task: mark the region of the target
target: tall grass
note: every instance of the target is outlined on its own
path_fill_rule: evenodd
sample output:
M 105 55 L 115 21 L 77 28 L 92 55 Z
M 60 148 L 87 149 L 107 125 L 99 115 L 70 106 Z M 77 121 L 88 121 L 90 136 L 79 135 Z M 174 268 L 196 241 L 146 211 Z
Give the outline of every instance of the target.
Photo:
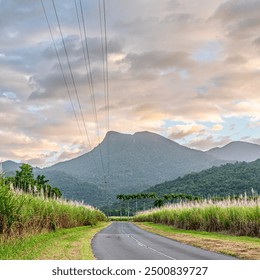
M 228 198 L 222 201 L 205 200 L 196 202 L 180 202 L 182 203 L 168 205 L 162 208 L 159 208 L 148 211 L 140 212 L 134 217 L 134 221 L 144 221 L 164 224 L 178 228 L 192 230 L 215 232 L 225 232 L 230 234 L 256 237 L 260 237 L 260 198 L 258 197 L 249 200 L 246 196 L 235 199 Z
M 33 234 L 50 231 L 60 228 L 68 228 L 89 225 L 93 225 L 100 221 L 106 220 L 105 215 L 100 211 L 92 207 L 75 202 L 67 201 L 59 199 L 49 199 L 42 196 L 38 197 L 18 191 L 14 191 L 7 187 L 2 185 L 0 188 L 0 235 L 1 239 L 26 235 L 27 234 Z

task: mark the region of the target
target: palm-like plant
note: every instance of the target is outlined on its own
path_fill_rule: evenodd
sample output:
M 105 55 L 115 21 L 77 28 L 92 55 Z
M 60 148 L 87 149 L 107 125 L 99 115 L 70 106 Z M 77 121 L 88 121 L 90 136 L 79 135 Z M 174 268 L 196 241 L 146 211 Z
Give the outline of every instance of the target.
M 159 208 L 163 206 L 164 204 L 164 202 L 162 198 L 157 198 L 154 202 L 154 206 Z
M 125 195 L 124 194 L 120 194 L 115 197 L 121 201 L 125 199 Z M 120 214 L 120 219 L 122 216 L 122 201 L 121 203 Z
M 135 208 L 136 212 L 135 210 L 136 214 L 138 210 L 138 200 L 141 199 L 142 199 L 142 194 L 139 193 L 137 194 L 132 195 L 135 197 L 132 199 L 135 199 L 135 202 L 136 206 L 135 204 L 136 208 L 135 206 L 136 210 Z
M 127 205 L 128 212 L 128 219 L 129 217 L 129 200 L 133 198 L 134 197 L 130 194 L 124 196 L 124 200 L 128 201 L 127 202 L 128 207 Z

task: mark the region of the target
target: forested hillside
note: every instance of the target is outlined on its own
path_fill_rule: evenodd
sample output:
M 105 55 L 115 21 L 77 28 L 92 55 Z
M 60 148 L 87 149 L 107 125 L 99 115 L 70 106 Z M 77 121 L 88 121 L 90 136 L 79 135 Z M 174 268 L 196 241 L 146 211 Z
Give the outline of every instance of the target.
M 183 193 L 202 196 L 214 195 L 222 196 L 240 194 L 246 192 L 251 194 L 251 189 L 260 193 L 260 159 L 249 163 L 244 162 L 232 164 L 228 163 L 219 167 L 215 167 L 196 173 L 191 173 L 182 177 L 180 177 L 173 181 L 164 182 L 146 190 L 146 192 L 154 192 L 159 195 L 170 193 Z

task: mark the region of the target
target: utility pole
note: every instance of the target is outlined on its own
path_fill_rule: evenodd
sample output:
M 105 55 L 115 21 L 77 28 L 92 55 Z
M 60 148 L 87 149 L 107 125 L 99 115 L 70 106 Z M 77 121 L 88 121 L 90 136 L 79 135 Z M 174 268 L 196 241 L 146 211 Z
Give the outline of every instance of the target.
M 107 187 L 108 189 L 107 183 L 107 179 L 106 174 L 104 174 L 105 188 L 105 192 L 106 206 L 106 210 L 107 214 L 106 212 L 107 218 L 109 216 L 109 212 L 108 199 L 108 191 Z

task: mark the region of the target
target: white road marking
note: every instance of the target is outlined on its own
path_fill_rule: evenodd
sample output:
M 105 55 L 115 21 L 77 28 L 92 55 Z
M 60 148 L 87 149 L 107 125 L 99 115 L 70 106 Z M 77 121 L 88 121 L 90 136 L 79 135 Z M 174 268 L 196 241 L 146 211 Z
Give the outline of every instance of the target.
M 176 259 L 161 252 L 151 247 L 144 244 L 138 240 L 130 234 L 125 231 L 125 228 L 123 223 L 121 229 L 121 230 L 124 235 L 125 233 L 128 237 L 133 239 L 139 246 L 144 247 L 153 251 L 170 259 L 175 260 L 176 260 Z
M 132 236 L 133 235 L 128 234 L 128 237 L 134 239 L 132 240 L 136 241 L 139 246 L 144 247 L 153 251 L 170 259 L 175 260 L 177 259 L 173 258 L 172 257 L 165 254 L 155 249 L 144 244 Z

